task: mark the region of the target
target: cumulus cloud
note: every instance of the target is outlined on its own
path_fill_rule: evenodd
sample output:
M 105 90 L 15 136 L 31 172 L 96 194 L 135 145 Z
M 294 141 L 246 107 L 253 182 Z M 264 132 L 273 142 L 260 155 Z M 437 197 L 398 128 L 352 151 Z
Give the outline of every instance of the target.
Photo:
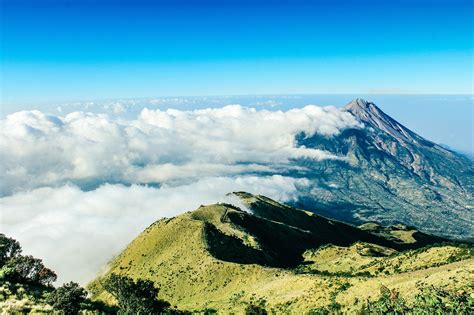
M 0 192 L 3 196 L 30 189 L 46 186 L 57 187 L 71 182 L 83 188 L 94 187 L 106 182 L 121 183 L 168 183 L 179 184 L 192 182 L 199 178 L 245 174 L 276 174 L 293 159 L 306 158 L 317 160 L 345 158 L 330 152 L 299 146 L 295 139 L 297 134 L 334 136 L 344 129 L 362 127 L 351 114 L 332 107 L 307 106 L 303 108 L 284 111 L 258 110 L 231 104 L 222 108 L 184 111 L 170 109 L 165 111 L 144 109 L 135 119 L 112 118 L 105 114 L 73 112 L 63 116 L 48 115 L 39 111 L 22 111 L 10 115 L 0 121 L 0 169 L 1 173 Z M 124 108 L 117 105 L 113 110 L 121 112 Z
M 46 265 L 55 270 L 59 276 L 58 283 L 71 280 L 84 284 L 95 277 L 113 255 L 117 254 L 136 236 L 149 225 L 159 218 L 174 216 L 183 212 L 196 209 L 199 205 L 213 203 L 217 201 L 228 201 L 225 196 L 228 192 L 243 190 L 258 194 L 262 194 L 281 201 L 294 199 L 300 186 L 307 186 L 307 179 L 296 179 L 275 175 L 262 177 L 253 176 L 233 177 L 218 177 L 202 179 L 193 183 L 176 187 L 165 185 L 159 188 L 135 185 L 128 186 L 106 184 L 92 191 L 83 191 L 76 186 L 68 185 L 55 188 L 46 187 L 20 193 L 0 199 L 0 207 L 2 211 L 2 232 L 19 240 L 25 252 L 43 258 Z
M 257 110 L 236 105 L 198 110 L 144 109 L 137 114 L 135 105 L 110 102 L 107 110 L 118 115 L 64 110 L 62 115 L 52 115 L 37 111 L 23 111 L 14 113 L 0 120 L 0 189 L 1 231 L 19 240 L 27 253 L 43 258 L 48 265 L 59 273 L 59 282 L 73 280 L 84 284 L 96 275 L 112 256 L 117 253 L 147 226 L 161 217 L 169 217 L 219 200 L 230 202 L 223 196 L 232 191 L 245 191 L 265 195 L 283 202 L 296 198 L 299 187 L 308 185 L 307 179 L 279 176 L 290 170 L 300 168 L 291 160 L 303 158 L 317 160 L 346 158 L 335 153 L 300 146 L 295 138 L 302 134 L 309 136 L 316 134 L 329 137 L 336 135 L 346 128 L 358 128 L 362 127 L 351 114 L 333 107 L 308 106 L 286 111 Z M 132 109 L 133 118 L 126 114 Z M 96 108 L 92 102 L 89 108 Z

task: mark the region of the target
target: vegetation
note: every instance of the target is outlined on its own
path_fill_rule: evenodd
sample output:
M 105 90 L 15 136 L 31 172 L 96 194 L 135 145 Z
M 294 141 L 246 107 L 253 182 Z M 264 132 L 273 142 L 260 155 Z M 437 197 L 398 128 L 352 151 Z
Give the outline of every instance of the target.
M 379 299 L 375 301 L 369 302 L 363 306 L 361 313 L 366 314 L 474 314 L 474 295 L 468 294 L 466 290 L 453 291 L 449 291 L 432 286 L 420 288 L 420 292 L 415 297 L 413 303 L 409 304 L 396 290 L 392 290 L 382 285 Z
M 45 267 L 40 259 L 29 256 L 25 256 L 21 255 L 22 249 L 19 242 L 0 233 L 0 307 L 2 314 L 55 313 L 71 315 L 83 312 L 88 312 L 92 314 L 115 314 L 117 311 L 115 307 L 104 304 L 102 301 L 93 301 L 87 298 L 87 291 L 74 282 L 67 283 L 55 289 L 52 285 L 57 278 L 55 273 L 50 269 Z
M 248 315 L 266 315 L 268 314 L 266 310 L 261 306 L 259 305 L 249 304 L 245 309 L 245 314 Z
M 245 314 L 248 315 L 267 315 L 268 313 L 265 308 L 266 306 L 266 300 L 264 299 L 255 300 L 255 299 L 253 296 L 248 304 L 245 308 Z
M 309 250 L 303 254 L 305 261 L 294 269 L 295 273 L 302 274 L 315 274 L 327 276 L 362 277 L 377 277 L 381 275 L 387 275 L 398 274 L 442 266 L 447 264 L 472 258 L 474 253 L 472 247 L 464 244 L 446 243 L 426 246 L 418 249 L 399 252 L 372 244 L 358 242 L 348 247 L 344 247 L 329 245 L 313 250 Z
M 4 234 L 0 234 L 0 266 L 4 266 L 7 262 L 16 257 L 17 257 L 21 254 L 22 250 L 19 242 L 11 238 L 6 237 Z
M 161 314 L 169 310 L 170 305 L 167 301 L 159 300 L 157 297 L 159 290 L 152 281 L 140 279 L 136 281 L 128 277 L 115 274 L 111 274 L 104 282 L 103 286 L 117 301 L 119 310 L 119 314 Z
M 47 296 L 46 303 L 50 304 L 54 309 L 63 313 L 64 314 L 78 314 L 81 308 L 81 304 L 85 302 L 87 295 L 87 291 L 81 287 L 77 283 L 71 282 L 63 285 L 52 292 Z
M 54 281 L 58 278 L 54 272 L 43 265 L 42 260 L 29 255 L 25 256 L 21 255 L 22 250 L 19 242 L 11 238 L 6 237 L 4 234 L 0 234 L 0 281 L 10 281 L 22 283 L 29 283 L 47 286 L 51 286 Z
M 234 206 L 225 204 L 203 206 L 196 210 L 170 219 L 163 219 L 151 225 L 124 250 L 110 265 L 109 273 L 92 282 L 88 287 L 95 298 L 111 303 L 115 301 L 102 286 L 105 279 L 112 274 L 125 275 L 134 279 L 146 279 L 154 282 L 160 288 L 159 297 L 179 307 L 200 314 L 265 312 L 270 313 L 307 313 L 311 310 L 315 314 L 338 313 L 356 313 L 365 305 L 379 296 L 380 283 L 397 291 L 409 303 L 413 302 L 418 285 L 441 287 L 450 292 L 456 292 L 471 282 L 474 265 L 470 246 L 458 244 L 426 245 L 429 235 L 419 245 L 415 236 L 411 239 L 400 232 L 418 235 L 408 227 L 397 227 L 398 239 L 386 240 L 380 235 L 372 238 L 369 231 L 352 233 L 356 228 L 282 205 L 258 196 L 247 195 L 248 205 L 255 214 L 242 211 Z M 258 201 L 258 212 L 251 206 Z M 411 245 L 404 248 L 403 239 Z M 330 244 L 331 239 L 335 239 L 338 245 Z
M 102 301 L 89 299 L 87 291 L 76 283 L 72 282 L 66 283 L 55 289 L 52 285 L 57 278 L 55 273 L 44 266 L 41 260 L 33 257 L 21 255 L 22 249 L 19 242 L 0 233 L 0 308 L 5 314 L 30 313 L 56 313 L 70 315 L 83 313 L 90 314 L 184 314 L 187 313 L 170 308 L 170 304 L 157 298 L 159 290 L 152 281 L 140 279 L 134 280 L 126 276 L 113 274 L 104 281 L 103 286 L 115 299 L 118 305 L 107 304 Z
M 22 255 L 20 243 L 0 234 L 0 308 L 6 313 L 112 314 L 205 314 L 230 313 L 262 315 L 279 313 L 324 314 L 354 313 L 367 314 L 472 314 L 474 310 L 472 279 L 474 271 L 473 246 L 465 244 L 451 243 L 433 244 L 429 236 L 422 236 L 423 242 L 409 236 L 418 235 L 407 227 L 401 226 L 391 229 L 368 224 L 358 232 L 354 232 L 356 228 L 282 205 L 268 199 L 247 194 L 243 200 L 248 202 L 249 207 L 256 203 L 258 208 L 253 215 L 234 206 L 225 204 L 206 206 L 172 219 L 163 219 L 151 225 L 111 263 L 109 272 L 91 283 L 88 287 L 93 299 L 87 297 L 88 292 L 75 283 L 67 283 L 55 289 L 52 285 L 56 277 L 53 271 L 45 267 L 40 259 Z M 393 230 L 398 238 L 383 234 Z M 404 241 L 411 246 L 404 248 Z M 374 237 L 371 230 L 379 234 Z

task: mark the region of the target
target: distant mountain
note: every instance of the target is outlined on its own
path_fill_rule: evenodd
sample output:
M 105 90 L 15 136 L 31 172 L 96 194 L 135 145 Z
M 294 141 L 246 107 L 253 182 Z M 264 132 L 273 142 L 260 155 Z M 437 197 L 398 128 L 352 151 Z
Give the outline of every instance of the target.
M 303 159 L 293 162 L 304 169 L 291 176 L 309 177 L 311 184 L 301 195 L 294 205 L 340 220 L 358 224 L 368 221 L 374 221 L 384 224 L 392 224 L 401 223 L 412 226 L 429 233 L 452 238 L 472 238 L 474 234 L 474 164 L 473 160 L 427 140 L 404 126 L 390 117 L 374 104 L 361 99 L 355 99 L 343 109 L 354 115 L 366 127 L 359 129 L 347 129 L 337 136 L 332 137 L 300 135 L 297 139 L 300 145 L 334 152 L 347 157 L 347 161 L 327 160 L 320 162 Z
M 470 271 L 474 266 L 470 248 L 454 245 L 448 245 L 420 248 L 446 240 L 422 233 L 403 225 L 384 227 L 371 223 L 356 227 L 322 217 L 310 212 L 296 209 L 276 202 L 266 197 L 241 192 L 232 194 L 239 200 L 240 208 L 230 204 L 217 204 L 205 206 L 173 218 L 159 220 L 147 228 L 119 255 L 111 263 L 108 271 L 90 284 L 89 288 L 96 299 L 113 302 L 112 298 L 102 289 L 102 280 L 112 273 L 124 274 L 133 278 L 152 279 L 160 288 L 160 296 L 180 309 L 200 313 L 241 313 L 248 304 L 257 304 L 275 313 L 327 313 L 333 307 L 350 312 L 358 311 L 367 299 L 378 296 L 381 282 L 405 295 L 409 294 L 419 286 L 441 285 L 449 282 L 452 289 L 462 289 L 469 284 Z

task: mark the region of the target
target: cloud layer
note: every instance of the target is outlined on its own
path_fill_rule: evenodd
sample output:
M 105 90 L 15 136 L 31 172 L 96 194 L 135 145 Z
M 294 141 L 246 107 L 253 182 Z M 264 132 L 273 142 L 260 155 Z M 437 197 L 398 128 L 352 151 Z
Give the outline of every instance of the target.
M 189 111 L 168 110 L 164 111 L 144 109 L 137 118 L 132 120 L 112 119 L 108 115 L 79 112 L 73 112 L 63 117 L 50 115 L 37 111 L 23 111 L 12 114 L 0 121 L 0 170 L 3 178 L 0 183 L 0 193 L 4 195 L 44 186 L 56 186 L 71 182 L 84 188 L 107 182 L 124 183 L 145 183 L 188 182 L 204 176 L 218 176 L 247 173 L 278 173 L 277 169 L 292 159 L 307 158 L 319 160 L 344 158 L 330 152 L 298 146 L 295 140 L 296 135 L 303 133 L 309 136 L 316 134 L 331 136 L 339 133 L 343 129 L 361 126 L 351 114 L 332 107 L 308 106 L 283 112 L 252 109 L 234 105 L 221 108 Z
M 46 264 L 58 272 L 59 282 L 73 280 L 85 284 L 116 254 L 149 224 L 162 217 L 169 217 L 222 199 L 228 192 L 241 190 L 262 194 L 283 201 L 295 198 L 299 187 L 309 184 L 305 178 L 296 179 L 277 175 L 290 168 L 292 159 L 308 158 L 316 160 L 345 158 L 334 153 L 299 146 L 294 137 L 301 134 L 309 136 L 317 134 L 329 137 L 336 135 L 346 128 L 362 127 L 352 115 L 336 108 L 311 106 L 285 111 L 258 110 L 231 104 L 222 108 L 183 111 L 170 109 L 165 111 L 144 109 L 132 119 L 125 115 L 110 115 L 86 112 L 72 112 L 63 116 L 49 115 L 39 111 L 24 111 L 11 114 L 0 121 L 0 189 L 1 231 L 19 240 L 27 253 L 43 258 Z M 128 108 L 114 106 L 114 111 L 121 112 Z

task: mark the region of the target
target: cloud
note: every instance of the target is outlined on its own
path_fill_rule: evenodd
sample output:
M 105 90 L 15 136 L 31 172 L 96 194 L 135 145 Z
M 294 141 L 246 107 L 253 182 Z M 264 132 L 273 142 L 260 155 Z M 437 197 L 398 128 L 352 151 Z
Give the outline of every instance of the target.
M 165 185 L 159 188 L 134 185 L 128 186 L 106 184 L 92 191 L 83 191 L 76 186 L 68 185 L 55 188 L 46 187 L 20 193 L 0 199 L 0 207 L 2 211 L 2 232 L 20 241 L 26 253 L 42 258 L 45 264 L 57 272 L 59 276 L 58 283 L 71 280 L 84 284 L 96 276 L 113 255 L 117 254 L 136 236 L 158 218 L 169 217 L 197 208 L 202 204 L 209 204 L 218 201 L 228 201 L 224 195 L 229 192 L 243 190 L 268 196 L 275 199 L 284 201 L 296 198 L 298 187 L 308 185 L 307 179 L 296 179 L 275 175 L 262 177 L 252 176 L 234 177 L 218 177 L 202 179 L 190 184 L 176 187 Z
M 292 159 L 306 158 L 316 160 L 345 158 L 330 152 L 299 146 L 294 137 L 302 133 L 308 136 L 318 134 L 330 137 L 347 128 L 362 127 L 351 114 L 333 107 L 307 106 L 303 108 L 280 111 L 257 110 L 236 105 L 230 105 L 222 108 L 183 111 L 170 109 L 165 111 L 144 109 L 135 119 L 113 118 L 105 114 L 74 112 L 61 116 L 48 115 L 39 111 L 22 111 L 10 115 L 0 121 L 0 194 L 4 196 L 30 189 L 46 186 L 57 187 L 71 182 L 83 188 L 94 187 L 106 182 L 131 184 L 136 183 L 174 183 L 188 183 L 203 177 L 264 173 L 273 174 L 286 167 Z M 114 111 L 124 111 L 125 107 L 114 104 Z
M 286 111 L 258 110 L 237 105 L 197 110 L 174 110 L 144 109 L 137 113 L 136 104 L 109 102 L 108 111 L 121 115 L 63 111 L 65 115 L 50 115 L 36 110 L 16 112 L 0 120 L 0 187 L 1 231 L 19 240 L 27 253 L 44 259 L 46 264 L 59 273 L 59 282 L 73 280 L 83 284 L 95 276 L 113 255 L 118 253 L 149 224 L 164 216 L 169 217 L 217 201 L 230 201 L 223 196 L 232 191 L 245 191 L 261 194 L 283 201 L 296 198 L 299 187 L 308 185 L 307 179 L 279 176 L 300 168 L 291 160 L 298 159 L 326 160 L 346 158 L 330 152 L 300 146 L 295 138 L 303 134 L 309 136 L 317 134 L 328 137 L 339 134 L 343 129 L 362 127 L 351 114 L 333 107 L 308 106 Z M 89 108 L 95 108 L 97 104 L 91 103 Z

